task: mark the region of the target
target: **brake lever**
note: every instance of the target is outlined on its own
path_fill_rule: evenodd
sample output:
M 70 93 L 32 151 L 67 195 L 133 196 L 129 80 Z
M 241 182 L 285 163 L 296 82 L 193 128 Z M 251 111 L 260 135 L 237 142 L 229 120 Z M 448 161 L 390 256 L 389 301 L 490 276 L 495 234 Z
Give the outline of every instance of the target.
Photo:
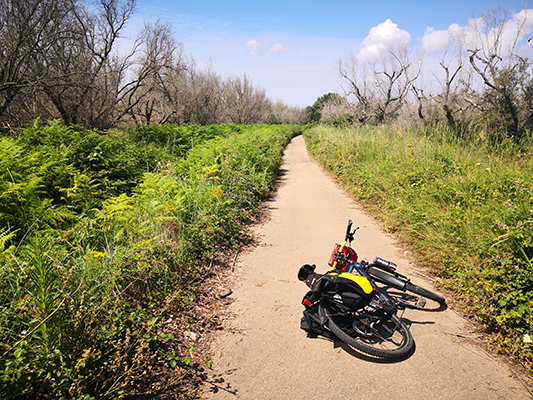
M 348 240 L 349 246 L 351 246 L 351 243 L 354 239 L 354 235 L 356 231 L 360 229 L 360 227 L 356 227 L 351 234 L 348 230 L 346 237 L 347 242 Z

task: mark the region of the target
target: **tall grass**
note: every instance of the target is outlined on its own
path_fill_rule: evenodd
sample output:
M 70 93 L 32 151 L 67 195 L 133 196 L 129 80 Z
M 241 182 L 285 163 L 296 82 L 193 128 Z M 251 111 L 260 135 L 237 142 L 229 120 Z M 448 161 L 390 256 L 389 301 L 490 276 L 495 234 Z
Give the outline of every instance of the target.
M 291 137 L 299 133 L 299 128 L 290 126 L 211 127 L 207 136 L 202 129 L 199 138 L 189 132 L 185 135 L 195 145 L 180 150 L 182 158 L 171 156 L 167 144 L 168 128 L 164 128 L 161 143 L 156 143 L 157 127 L 150 130 L 151 139 L 145 143 L 137 136 L 133 142 L 125 135 L 85 132 L 80 127 L 64 127 L 55 122 L 46 128 L 32 126 L 20 140 L 3 139 L 2 154 L 11 156 L 0 161 L 0 186 L 3 198 L 11 200 L 0 208 L 0 244 L 0 398 L 104 399 L 161 392 L 165 386 L 186 379 L 191 350 L 158 328 L 170 305 L 181 310 L 193 299 L 199 282 L 209 270 L 210 259 L 220 247 L 238 246 L 245 223 L 258 212 L 258 205 L 273 187 L 282 152 Z M 143 383 L 142 372 L 150 368 L 161 371 L 182 368 L 185 372 L 165 375 L 165 382 Z M 58 180 L 55 187 L 47 187 L 46 172 L 52 170 L 58 176 L 78 178 Z M 135 154 L 161 156 L 150 160 L 150 168 L 142 172 L 142 160 L 132 160 Z M 103 165 L 113 166 L 103 181 L 95 173 Z M 72 153 L 72 148 L 87 149 L 88 161 Z M 94 163 L 89 158 L 100 151 L 111 157 Z M 109 142 L 118 144 L 114 154 L 109 153 Z M 136 182 L 115 182 L 128 175 Z M 182 129 L 174 126 L 176 140 Z M 99 149 L 91 149 L 90 143 L 97 143 Z M 68 142 L 73 135 L 77 143 Z
M 467 141 L 458 140 L 450 130 L 437 127 L 415 128 L 408 130 L 392 127 L 348 129 L 337 129 L 320 126 L 305 132 L 306 142 L 311 154 L 347 187 L 368 209 L 382 220 L 386 229 L 399 235 L 411 244 L 419 261 L 430 267 L 439 278 L 441 284 L 458 294 L 466 306 L 482 320 L 494 333 L 492 337 L 501 349 L 520 358 L 531 367 L 533 359 L 526 335 L 533 334 L 533 186 L 533 160 L 525 149 L 502 139 L 496 144 L 481 130 L 477 137 Z

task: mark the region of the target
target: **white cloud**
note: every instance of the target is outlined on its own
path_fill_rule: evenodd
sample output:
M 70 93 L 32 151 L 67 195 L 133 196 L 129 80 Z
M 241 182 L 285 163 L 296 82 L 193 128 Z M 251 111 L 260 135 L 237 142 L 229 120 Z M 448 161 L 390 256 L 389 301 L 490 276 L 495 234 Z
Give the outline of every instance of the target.
M 256 40 L 250 40 L 246 43 L 245 47 L 249 49 L 249 51 L 250 55 L 254 56 L 254 57 L 259 55 L 261 51 L 261 44 Z
M 450 41 L 454 39 L 465 43 L 466 47 L 470 49 L 479 48 L 490 49 L 497 45 L 499 54 L 508 54 L 516 43 L 519 43 L 533 31 L 533 10 L 529 9 L 524 9 L 506 21 L 501 31 L 496 31 L 487 25 L 483 18 L 474 18 L 469 20 L 467 25 L 462 27 L 457 24 L 450 25 L 447 30 L 442 30 L 438 31 L 431 27 L 427 28 L 422 41 L 422 49 L 427 52 L 432 53 L 437 53 L 445 50 Z
M 431 53 L 439 52 L 445 50 L 450 43 L 454 36 L 454 33 L 456 33 L 462 29 L 456 24 L 452 24 L 447 30 L 436 30 L 432 27 L 428 27 L 422 39 L 422 51 L 426 52 Z
M 271 53 L 276 53 L 282 51 L 284 51 L 286 49 L 284 45 L 279 43 L 272 45 L 269 51 Z
M 261 55 L 270 58 L 272 54 L 281 52 L 286 50 L 286 48 L 283 44 L 279 43 L 270 46 L 269 50 L 262 52 L 264 45 L 257 40 L 250 40 L 246 42 L 245 46 L 248 50 L 250 55 L 256 57 Z
M 529 9 L 525 9 L 518 13 L 513 15 L 512 19 L 507 21 L 502 37 L 502 49 L 506 52 L 510 51 L 516 39 L 518 32 L 518 42 L 522 41 L 526 37 L 533 31 L 533 10 Z M 490 39 L 493 40 L 494 35 L 491 35 Z
M 407 31 L 399 29 L 397 24 L 393 23 L 389 18 L 386 21 L 371 29 L 367 37 L 363 40 L 361 49 L 357 57 L 360 61 L 365 60 L 370 61 L 375 60 L 381 56 L 386 51 L 400 47 L 406 46 L 410 43 L 411 35 Z

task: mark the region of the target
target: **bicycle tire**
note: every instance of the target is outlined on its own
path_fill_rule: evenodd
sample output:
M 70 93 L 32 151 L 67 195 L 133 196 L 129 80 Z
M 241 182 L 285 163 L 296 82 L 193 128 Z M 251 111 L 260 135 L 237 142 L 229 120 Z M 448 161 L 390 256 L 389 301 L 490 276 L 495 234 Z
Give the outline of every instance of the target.
M 421 296 L 435 301 L 439 303 L 439 304 L 443 304 L 446 302 L 445 298 L 435 293 L 424 288 L 414 284 L 410 282 L 407 282 L 406 285 L 405 290 L 417 294 Z
M 360 313 L 344 312 L 334 306 L 329 304 L 325 305 L 323 300 L 319 306 L 319 312 L 327 318 L 328 326 L 332 333 L 342 341 L 360 351 L 369 355 L 381 358 L 393 360 L 400 359 L 406 357 L 413 347 L 414 343 L 411 333 L 403 321 L 396 314 L 384 321 L 387 325 L 383 324 L 377 328 L 368 333 L 367 337 L 363 337 L 353 328 L 355 320 L 360 321 L 359 318 L 364 311 Z

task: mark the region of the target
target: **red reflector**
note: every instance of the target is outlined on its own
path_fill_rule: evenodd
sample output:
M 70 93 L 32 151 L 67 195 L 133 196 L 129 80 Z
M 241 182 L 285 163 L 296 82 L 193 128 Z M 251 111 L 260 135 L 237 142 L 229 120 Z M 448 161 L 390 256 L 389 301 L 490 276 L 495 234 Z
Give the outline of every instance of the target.
M 306 306 L 310 306 L 312 304 L 308 299 L 304 299 L 303 302 L 304 305 Z

